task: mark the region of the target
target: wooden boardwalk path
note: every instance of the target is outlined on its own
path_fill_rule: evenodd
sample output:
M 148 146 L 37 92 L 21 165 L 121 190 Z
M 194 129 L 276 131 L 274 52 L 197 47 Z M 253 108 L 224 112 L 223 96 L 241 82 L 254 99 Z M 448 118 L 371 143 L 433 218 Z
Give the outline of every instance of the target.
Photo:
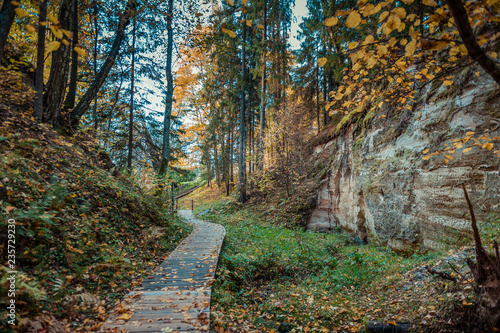
M 225 234 L 225 229 L 220 225 L 211 223 L 196 219 L 191 211 L 181 210 L 178 214 L 188 223 L 193 225 L 193 231 L 169 256 L 152 274 L 144 279 L 141 286 L 132 291 L 115 310 L 115 314 L 108 319 L 100 331 L 105 332 L 117 332 L 121 331 L 136 332 L 159 332 L 163 333 L 188 332 L 205 332 L 209 331 L 211 285 L 214 281 L 214 277 L 220 251 Z

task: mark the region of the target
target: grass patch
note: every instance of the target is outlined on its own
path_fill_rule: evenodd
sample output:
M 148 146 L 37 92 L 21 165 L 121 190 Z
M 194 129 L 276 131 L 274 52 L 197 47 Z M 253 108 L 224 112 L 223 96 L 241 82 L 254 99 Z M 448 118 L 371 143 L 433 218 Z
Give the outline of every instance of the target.
M 325 234 L 306 232 L 298 228 L 285 228 L 268 221 L 262 206 L 242 205 L 226 198 L 217 200 L 216 190 L 205 189 L 193 194 L 200 201 L 205 192 L 210 199 L 197 204 L 198 211 L 210 208 L 211 212 L 204 215 L 204 219 L 222 224 L 226 228 L 227 234 L 221 254 L 212 296 L 212 325 L 217 329 L 229 332 L 277 332 L 280 324 L 290 324 L 291 332 L 360 332 L 367 320 L 408 321 L 419 323 L 430 313 L 435 313 L 443 302 L 442 296 L 452 289 L 434 277 L 427 275 L 423 284 L 414 285 L 409 281 L 417 274 L 413 270 L 426 264 L 435 264 L 442 253 L 415 252 L 412 256 L 403 257 L 389 249 L 372 245 L 359 246 L 349 235 L 341 233 Z M 456 303 L 445 303 L 450 306 Z M 426 331 L 420 327 L 418 331 Z

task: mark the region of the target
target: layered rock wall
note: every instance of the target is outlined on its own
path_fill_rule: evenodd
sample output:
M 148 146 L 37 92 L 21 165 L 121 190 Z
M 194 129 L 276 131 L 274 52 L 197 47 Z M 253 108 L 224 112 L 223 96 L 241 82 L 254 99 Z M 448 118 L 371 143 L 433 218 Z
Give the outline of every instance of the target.
M 328 171 L 318 191 L 317 205 L 313 210 L 307 225 L 308 230 L 331 230 L 338 226 L 356 233 L 362 239 L 379 241 L 399 250 L 405 250 L 420 242 L 427 248 L 439 248 L 446 237 L 470 233 L 470 223 L 468 210 L 460 184 L 466 183 L 479 219 L 485 219 L 492 214 L 500 214 L 500 179 L 499 175 L 500 153 L 495 155 L 494 150 L 500 150 L 500 141 L 494 141 L 495 145 L 491 152 L 476 145 L 465 155 L 462 150 L 476 142 L 472 139 L 454 152 L 452 160 L 445 164 L 443 154 L 424 161 L 422 152 L 428 148 L 432 151 L 450 146 L 453 139 L 463 138 L 466 132 L 487 133 L 491 137 L 500 136 L 500 88 L 484 74 L 478 79 L 469 75 L 462 87 L 429 87 L 422 94 L 421 102 L 416 104 L 412 112 L 400 115 L 392 115 L 386 110 L 387 117 L 381 119 L 371 114 L 351 125 L 341 134 L 329 141 L 316 147 L 314 159 L 328 160 Z M 366 117 L 372 117 L 368 123 Z

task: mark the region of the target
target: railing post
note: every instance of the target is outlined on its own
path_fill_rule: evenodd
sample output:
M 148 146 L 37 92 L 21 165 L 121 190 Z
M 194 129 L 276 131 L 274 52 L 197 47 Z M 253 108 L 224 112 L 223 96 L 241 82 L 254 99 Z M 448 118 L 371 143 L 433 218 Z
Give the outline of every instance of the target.
M 194 211 L 194 199 L 191 199 L 191 210 Z

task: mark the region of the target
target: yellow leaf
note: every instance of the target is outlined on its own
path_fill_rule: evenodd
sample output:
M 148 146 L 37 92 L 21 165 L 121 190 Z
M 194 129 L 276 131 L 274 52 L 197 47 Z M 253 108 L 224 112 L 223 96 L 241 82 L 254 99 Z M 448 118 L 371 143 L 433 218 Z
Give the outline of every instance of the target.
M 460 47 L 456 46 L 454 47 L 452 47 L 449 51 L 450 56 L 455 56 L 460 53 Z
M 492 52 L 490 55 L 490 57 L 494 58 L 495 60 L 497 57 L 497 53 L 496 52 Z
M 27 24 L 26 27 L 26 28 L 28 31 L 29 32 L 34 33 L 32 32 L 36 32 L 36 28 L 32 25 L 31 24 Z
M 464 149 L 463 152 L 464 153 L 470 152 L 469 151 L 473 148 L 471 147 Z
M 51 26 L 50 29 L 54 35 L 55 36 L 59 39 L 62 39 L 63 37 L 63 33 L 60 29 L 55 26 Z
M 335 26 L 338 22 L 338 18 L 336 17 L 332 17 L 325 19 L 323 23 L 326 26 Z
M 356 11 L 352 11 L 348 16 L 346 22 L 346 26 L 349 28 L 353 28 L 357 27 L 360 23 L 361 22 L 361 18 L 360 14 Z
M 59 25 L 59 22 L 55 16 L 50 13 L 47 13 L 47 17 L 52 23 L 57 25 L 58 23 Z
M 236 36 L 236 34 L 232 31 L 228 29 L 224 28 L 222 28 L 222 32 L 228 34 L 230 37 L 235 38 Z
M 448 86 L 452 85 L 453 83 L 453 81 L 451 80 L 445 80 L 443 83 L 443 85 Z
M 357 5 L 358 7 L 362 7 L 364 5 L 369 1 L 367 0 L 358 0 Z
M 19 6 L 22 4 L 17 1 L 11 1 L 11 4 L 15 6 Z
M 252 26 L 252 22 L 254 21 L 250 20 L 246 20 L 246 24 L 249 28 L 250 27 Z
M 62 43 L 67 46 L 69 46 L 69 44 L 70 44 L 68 40 L 64 39 L 62 39 Z
M 8 213 L 14 210 L 15 208 L 14 206 L 10 206 L 10 205 L 4 208 L 4 210 Z
M 260 24 L 259 25 L 258 24 L 256 28 L 262 30 L 264 30 L 264 26 Z
M 406 44 L 405 49 L 405 55 L 408 57 L 413 55 L 415 51 L 416 47 L 416 40 L 413 40 Z
M 372 15 L 380 11 L 381 7 L 380 4 L 376 6 L 375 6 L 372 4 L 368 4 L 362 8 L 361 11 L 362 15 L 365 17 Z
M 248 5 L 248 0 L 242 0 L 242 2 L 246 8 Z
M 468 133 L 467 131 L 465 135 L 467 136 L 471 136 L 475 134 L 476 134 L 476 132 L 470 131 L 468 131 Z
M 387 46 L 385 45 L 377 45 L 377 49 L 378 53 L 380 56 L 384 55 L 388 53 Z
M 423 0 L 422 3 L 423 4 L 429 6 L 436 7 L 437 5 L 437 3 L 433 0 Z
M 363 43 L 363 45 L 366 45 L 372 43 L 374 41 L 374 37 L 372 35 L 368 35 L 365 39 Z
M 318 66 L 322 67 L 327 63 L 327 59 L 323 57 L 324 58 L 320 58 L 317 60 Z
M 453 156 L 451 155 L 445 155 L 446 158 L 451 161 L 452 159 L 453 161 Z
M 431 150 L 428 148 L 426 149 L 421 153 L 426 154 Z
M 61 30 L 68 39 L 72 39 L 73 37 L 73 33 L 70 31 L 65 29 L 61 29 Z
M 482 147 L 484 150 L 485 148 L 488 149 L 490 151 L 493 147 L 494 146 L 493 143 L 489 142 L 488 143 L 484 143 Z
M 400 19 L 397 15 L 391 14 L 388 19 L 387 22 L 388 27 L 394 30 L 399 28 L 401 24 L 401 20 Z
M 226 0 L 226 1 L 229 5 L 234 6 L 234 1 L 232 0 Z
M 406 12 L 404 8 L 398 7 L 396 8 L 394 8 L 393 11 L 398 17 L 402 19 L 406 17 Z
M 384 34 L 388 35 L 393 31 L 397 29 L 401 26 L 401 21 L 399 17 L 397 15 L 391 14 L 387 20 L 387 21 L 383 26 L 383 30 Z
M 448 164 L 449 160 L 445 158 L 444 161 L 443 159 L 444 164 Z
M 379 17 L 379 22 L 382 22 L 389 14 L 389 12 L 387 11 L 385 11 L 381 13 Z
M 427 156 L 423 156 L 422 159 L 424 160 L 428 160 L 433 156 L 431 155 L 425 155 Z
M 480 72 L 478 71 L 476 71 L 475 74 L 478 78 L 480 76 Z
M 414 0 L 402 0 L 405 4 L 409 5 L 409 4 L 413 3 Z
M 18 17 L 21 18 L 22 18 L 29 15 L 29 13 L 25 10 L 21 8 L 15 8 L 14 10 Z
M 121 314 L 118 318 L 117 316 L 116 320 L 123 320 L 127 321 L 131 319 L 133 315 L 129 313 L 125 313 Z
M 76 45 L 74 49 L 80 56 L 85 57 L 86 55 L 86 51 L 82 48 L 77 46 Z
M 348 49 L 350 50 L 356 48 L 358 46 L 358 42 L 350 42 L 348 45 Z
M 46 51 L 50 53 L 56 50 L 60 47 L 60 42 L 56 41 L 53 41 L 46 44 Z

